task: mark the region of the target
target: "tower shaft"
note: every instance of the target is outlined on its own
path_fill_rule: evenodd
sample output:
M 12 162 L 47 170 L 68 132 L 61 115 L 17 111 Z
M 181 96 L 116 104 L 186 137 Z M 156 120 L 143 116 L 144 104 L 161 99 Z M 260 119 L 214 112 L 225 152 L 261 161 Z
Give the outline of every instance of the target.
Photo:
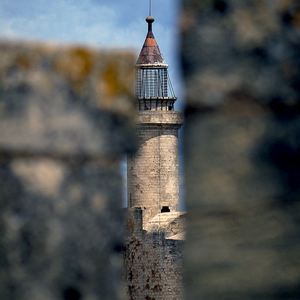
M 140 207 L 144 210 L 143 215 L 143 224 L 145 224 L 154 216 L 163 211 L 178 211 L 179 207 L 179 187 L 178 164 L 178 130 L 182 124 L 183 118 L 181 112 L 175 111 L 164 112 L 158 111 L 152 111 L 148 112 L 142 111 L 139 114 L 138 133 L 139 149 L 137 154 L 129 156 L 127 164 L 128 171 L 128 201 L 129 207 Z

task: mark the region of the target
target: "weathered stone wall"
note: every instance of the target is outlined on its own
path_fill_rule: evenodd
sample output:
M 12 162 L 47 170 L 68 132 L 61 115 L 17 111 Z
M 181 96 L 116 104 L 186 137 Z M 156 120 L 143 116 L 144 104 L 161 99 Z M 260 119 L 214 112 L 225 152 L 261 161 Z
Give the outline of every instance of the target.
M 155 300 L 153 299 L 169 300 L 182 299 L 183 295 L 182 280 L 182 246 L 183 241 L 167 239 L 163 230 L 149 233 L 142 229 L 142 217 L 143 211 L 140 209 L 129 209 L 128 216 L 128 224 L 127 229 L 129 234 L 126 239 L 124 257 L 124 276 L 128 286 L 127 294 L 129 299 L 140 300 Z
M 178 130 L 182 123 L 182 113 L 173 111 L 175 112 L 139 112 L 138 139 L 138 145 L 139 149 L 137 153 L 128 157 L 127 164 L 128 173 L 127 177 L 128 187 L 128 203 L 129 207 L 140 207 L 145 208 L 143 222 L 145 225 L 152 217 L 161 212 L 162 206 L 167 206 L 172 211 L 178 211 L 179 201 L 178 157 Z
M 186 88 L 187 102 L 184 137 L 187 207 L 187 237 L 185 251 L 185 291 L 188 299 L 300 299 L 300 224 L 299 211 L 300 145 L 299 141 L 300 127 L 299 119 L 300 95 L 300 62 L 299 58 L 300 38 L 300 9 L 298 1 L 214 0 L 195 1 L 184 0 L 181 24 L 181 56 Z
M 133 83 L 133 54 L 124 52 L 106 52 L 78 47 L 63 47 L 47 44 L 14 43 L 0 42 L 0 206 L 1 210 L 0 229 L 0 299 L 32 300 L 121 299 L 123 291 L 121 277 L 123 234 L 123 214 L 121 208 L 121 177 L 118 170 L 122 155 L 134 150 L 133 135 L 135 104 L 131 94 Z

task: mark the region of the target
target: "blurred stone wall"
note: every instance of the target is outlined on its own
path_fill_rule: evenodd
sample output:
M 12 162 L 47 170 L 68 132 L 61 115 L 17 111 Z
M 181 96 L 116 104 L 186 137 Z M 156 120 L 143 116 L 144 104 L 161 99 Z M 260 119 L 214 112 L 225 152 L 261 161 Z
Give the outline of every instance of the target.
M 65 47 L 47 44 L 22 43 L 1 41 L 0 46 L 0 205 L 1 212 L 0 227 L 0 299 L 19 300 L 35 300 L 122 299 L 124 290 L 121 283 L 123 238 L 122 184 L 119 172 L 122 155 L 134 151 L 135 104 L 132 95 L 134 54 L 125 52 L 101 51 L 73 46 Z
M 185 287 L 187 299 L 300 299 L 300 114 L 300 1 L 286 0 L 269 1 L 245 0 L 183 0 L 181 18 L 181 58 L 186 90 L 187 101 L 184 134 L 184 150 L 187 208 L 187 237 L 184 257 L 185 265 Z

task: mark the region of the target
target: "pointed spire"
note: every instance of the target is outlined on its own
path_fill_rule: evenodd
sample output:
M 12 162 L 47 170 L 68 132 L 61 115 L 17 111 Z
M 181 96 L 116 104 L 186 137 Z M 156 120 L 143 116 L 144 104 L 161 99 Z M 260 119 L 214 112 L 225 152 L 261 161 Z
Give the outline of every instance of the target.
M 138 59 L 136 65 L 160 65 L 167 66 L 167 65 L 161 53 L 152 31 L 152 23 L 154 22 L 154 18 L 151 16 L 146 17 L 146 21 L 148 24 L 148 31 L 144 44 L 142 48 Z

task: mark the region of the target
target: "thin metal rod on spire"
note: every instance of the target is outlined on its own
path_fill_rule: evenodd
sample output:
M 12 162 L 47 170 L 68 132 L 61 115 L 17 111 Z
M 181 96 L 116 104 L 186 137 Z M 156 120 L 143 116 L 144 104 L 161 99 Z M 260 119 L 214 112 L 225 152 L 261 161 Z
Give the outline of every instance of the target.
M 149 16 L 151 16 L 152 4 L 152 0 L 149 0 Z

